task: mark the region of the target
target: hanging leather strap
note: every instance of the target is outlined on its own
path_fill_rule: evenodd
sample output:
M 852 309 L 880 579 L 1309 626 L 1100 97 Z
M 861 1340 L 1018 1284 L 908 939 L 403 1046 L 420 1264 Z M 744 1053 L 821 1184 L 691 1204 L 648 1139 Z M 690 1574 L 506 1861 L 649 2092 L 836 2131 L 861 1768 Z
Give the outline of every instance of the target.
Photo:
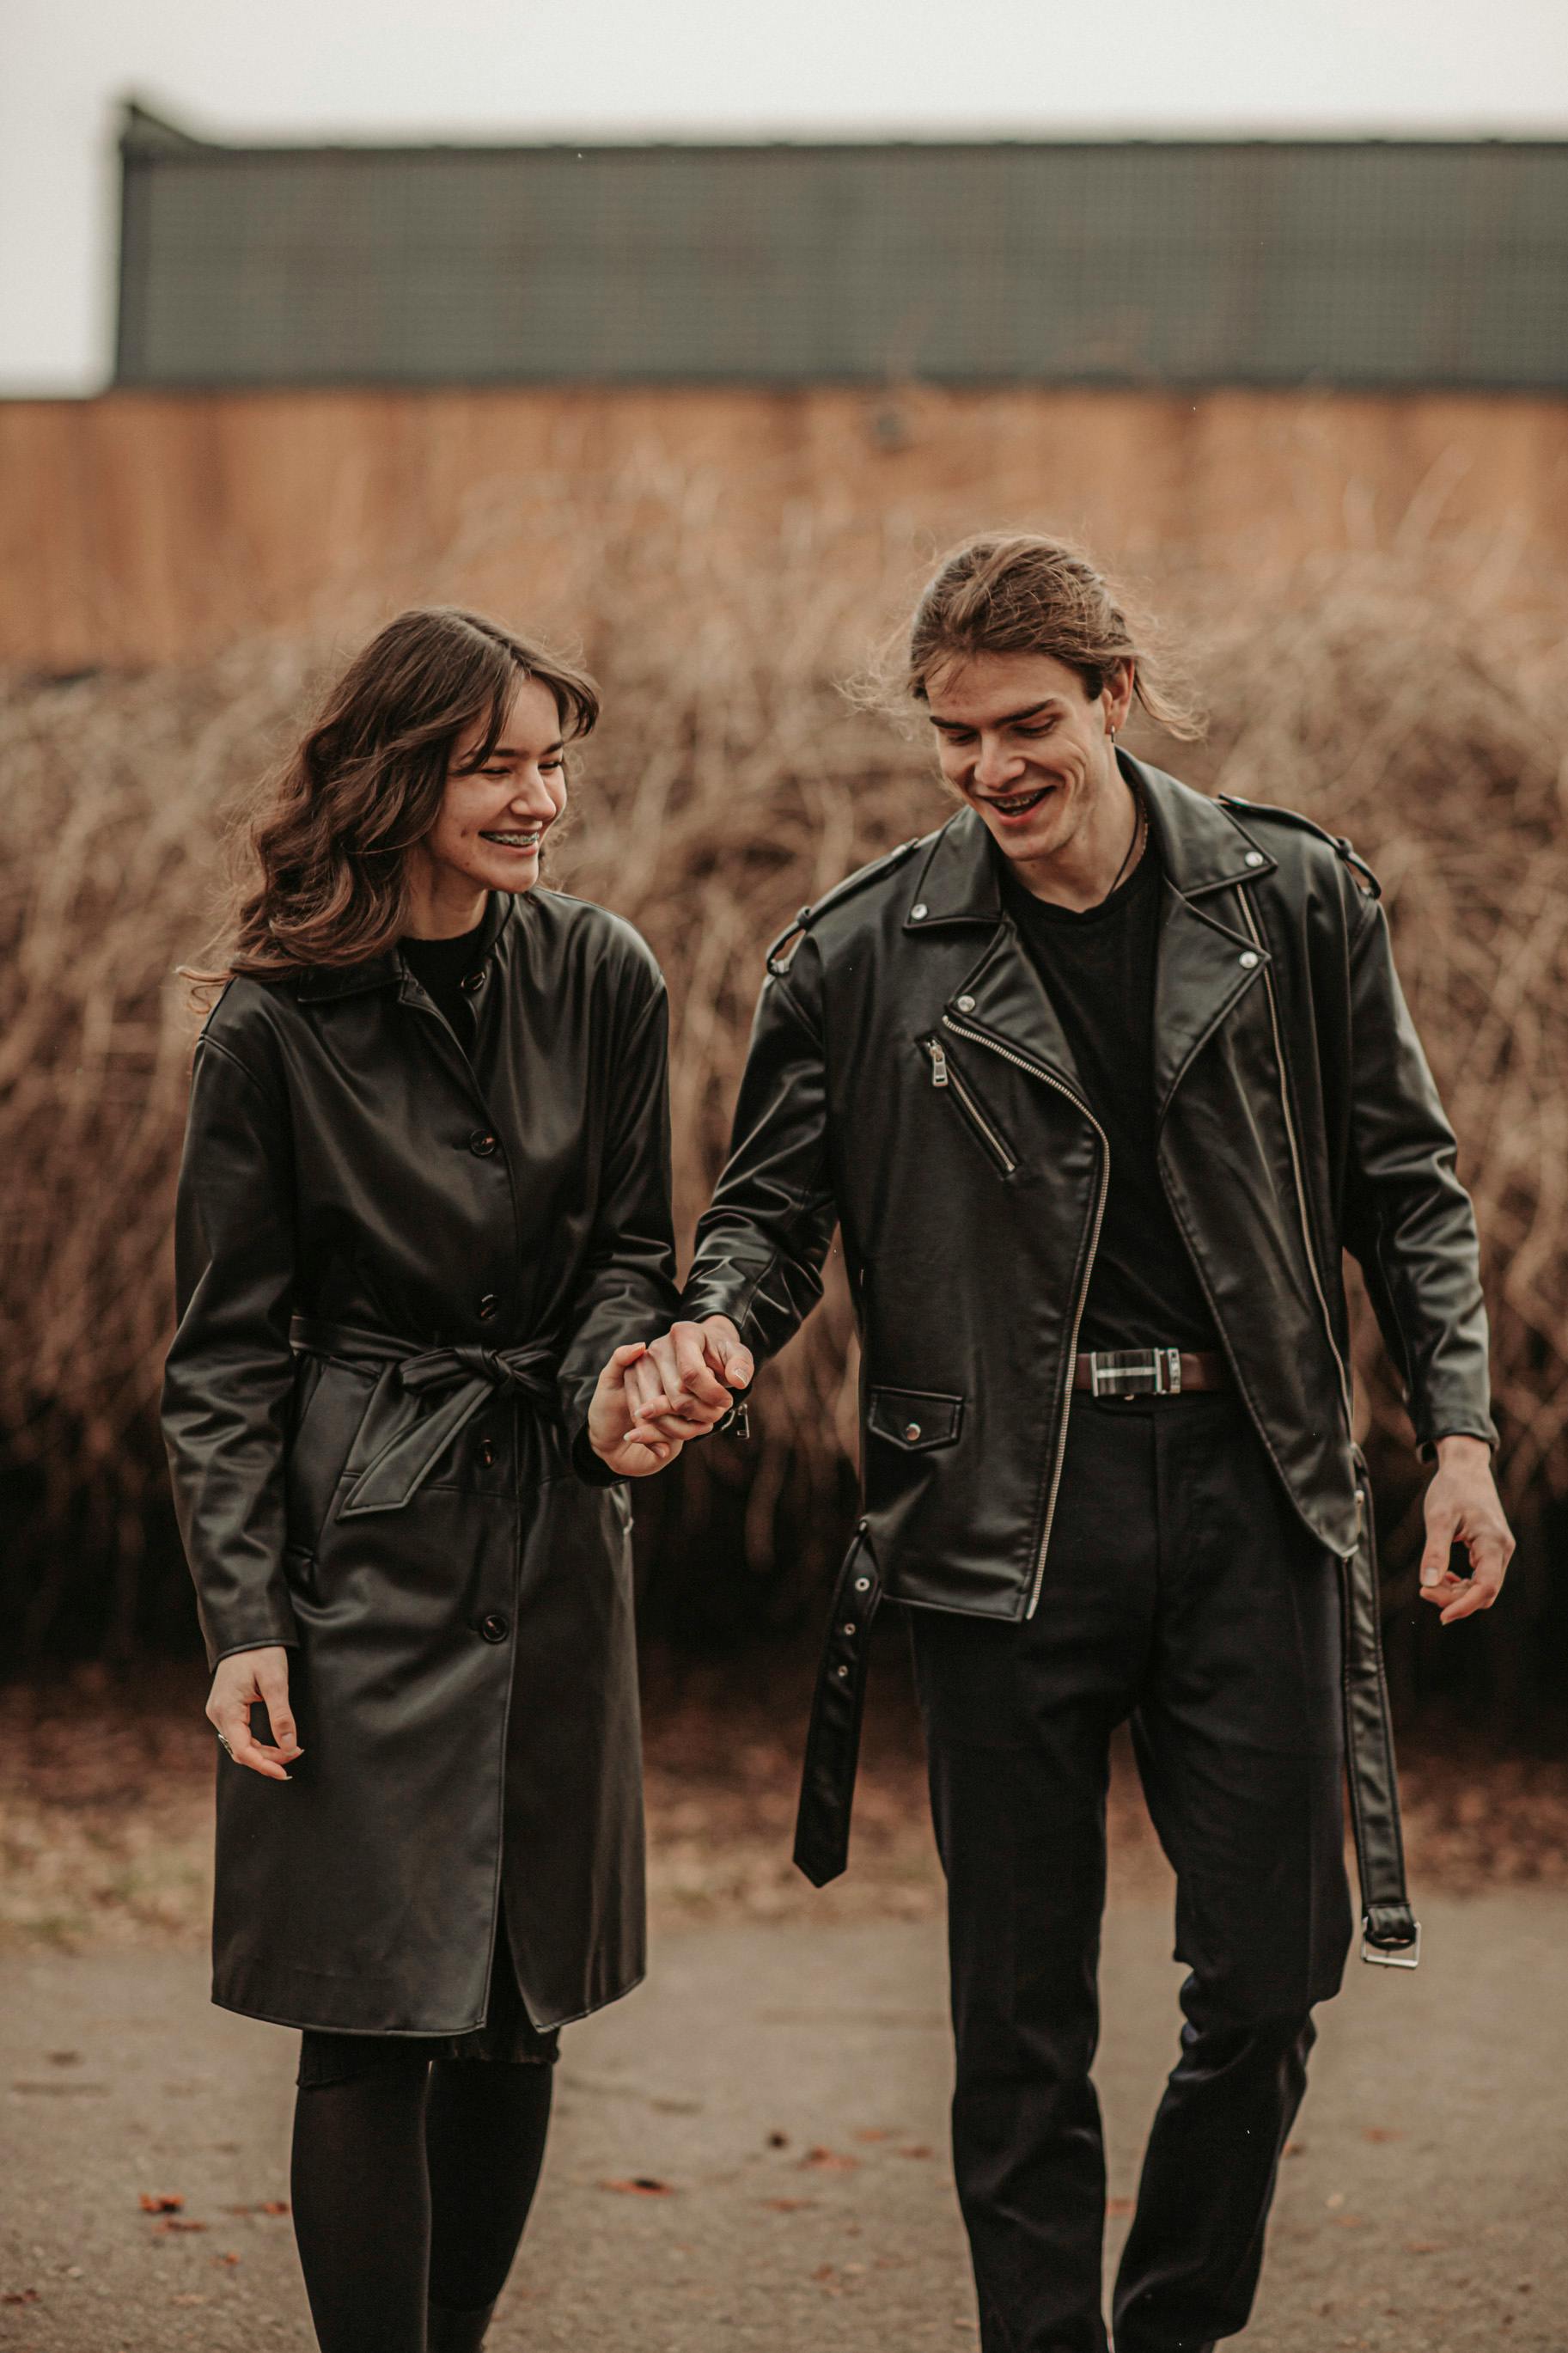
M 821 1886 L 841 1874 L 846 1867 L 873 1620 L 883 1593 L 863 1520 L 842 1567 L 834 1592 L 829 1626 L 813 1700 L 801 1786 L 794 1853 L 795 1864 L 814 1885 Z
M 1356 1551 L 1342 1561 L 1342 1681 L 1347 1778 L 1363 1905 L 1363 1960 L 1385 1966 L 1415 1968 L 1419 1959 L 1420 1934 L 1407 1894 L 1394 1740 L 1381 1635 L 1381 1599 L 1372 1496 L 1364 1462 L 1358 1451 L 1356 1460 L 1360 1532 Z

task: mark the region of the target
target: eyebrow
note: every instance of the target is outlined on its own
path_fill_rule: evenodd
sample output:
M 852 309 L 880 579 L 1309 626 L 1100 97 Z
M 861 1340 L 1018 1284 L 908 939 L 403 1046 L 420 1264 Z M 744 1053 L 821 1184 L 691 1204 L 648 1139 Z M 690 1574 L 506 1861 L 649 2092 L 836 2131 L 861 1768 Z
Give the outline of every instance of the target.
M 1051 696 L 1026 709 L 1011 713 L 993 723 L 996 727 L 1006 727 L 1020 723 L 1060 703 L 1060 698 Z M 975 732 L 968 723 L 942 718 L 930 712 L 931 724 L 942 731 L 970 733 Z

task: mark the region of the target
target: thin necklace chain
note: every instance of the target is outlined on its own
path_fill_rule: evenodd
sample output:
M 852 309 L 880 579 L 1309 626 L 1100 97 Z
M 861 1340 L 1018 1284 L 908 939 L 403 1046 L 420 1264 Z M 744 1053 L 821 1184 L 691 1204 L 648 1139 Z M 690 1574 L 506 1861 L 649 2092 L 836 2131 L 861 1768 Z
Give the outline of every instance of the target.
M 1142 793 L 1132 786 L 1136 810 L 1134 829 L 1126 851 L 1111 884 L 1100 903 L 1103 904 L 1115 892 L 1125 876 L 1141 857 L 1147 835 L 1147 812 Z

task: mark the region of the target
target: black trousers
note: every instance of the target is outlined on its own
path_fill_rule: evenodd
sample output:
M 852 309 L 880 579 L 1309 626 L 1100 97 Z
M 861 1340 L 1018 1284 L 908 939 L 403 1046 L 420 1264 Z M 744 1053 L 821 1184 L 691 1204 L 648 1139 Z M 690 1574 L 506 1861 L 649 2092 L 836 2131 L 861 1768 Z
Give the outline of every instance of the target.
M 948 1881 L 952 2015 L 956 2035 L 953 2157 L 979 2293 L 983 2353 L 1106 2353 L 1100 2277 L 1106 2177 L 1100 2116 L 1089 2072 L 1098 2039 L 1097 1968 L 1105 1883 L 1105 1805 L 1111 1733 L 1130 1717 L 1148 1807 L 1178 1880 L 1175 1954 L 1185 1964 L 1180 2056 L 1154 2119 L 1114 2300 L 1116 2353 L 1197 2353 L 1246 2326 L 1257 2284 L 1278 2162 L 1304 2088 L 1312 2005 L 1337 1991 L 1352 1932 L 1344 1865 L 1338 1567 L 1298 1523 L 1237 1399 L 1207 1394 L 1131 1403 L 1076 1398 L 1040 1600 L 1032 1620 L 1011 1625 L 921 1610 L 909 1613 L 939 1846 Z

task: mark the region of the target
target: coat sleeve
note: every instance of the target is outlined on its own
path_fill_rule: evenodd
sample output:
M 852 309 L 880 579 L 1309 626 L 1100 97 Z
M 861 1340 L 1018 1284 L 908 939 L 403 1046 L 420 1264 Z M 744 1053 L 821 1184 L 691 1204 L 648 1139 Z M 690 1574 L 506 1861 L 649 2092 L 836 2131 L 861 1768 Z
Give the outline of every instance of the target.
M 176 1330 L 165 1366 L 163 1422 L 180 1527 L 195 1589 L 209 1664 L 236 1651 L 298 1641 L 282 1567 L 285 1525 L 284 1462 L 295 1378 L 288 1332 L 295 1273 L 293 1191 L 288 1113 L 283 1099 L 223 1044 L 206 1035 L 197 1047 L 176 1209 Z
M 1352 1037 L 1351 1126 L 1343 1240 L 1362 1269 L 1386 1345 L 1399 1368 L 1418 1444 L 1426 1453 L 1440 1436 L 1467 1433 L 1497 1443 L 1490 1410 L 1488 1324 L 1479 1279 L 1478 1234 L 1472 1204 L 1456 1172 L 1456 1144 L 1394 970 L 1388 926 L 1381 905 L 1353 891 L 1355 925 L 1349 943 Z
M 784 1346 L 822 1296 L 822 1270 L 837 1220 L 828 1152 L 826 1070 L 820 1010 L 820 963 L 809 934 L 797 948 L 787 973 L 771 975 L 763 987 L 734 1119 L 730 1156 L 711 1203 L 697 1229 L 695 1255 L 683 1296 L 682 1314 L 695 1321 L 718 1313 L 731 1317 L 759 1365 Z
M 614 1090 L 595 1219 L 559 1377 L 563 1415 L 576 1470 L 593 1483 L 615 1483 L 586 1441 L 585 1424 L 598 1377 L 616 1348 L 633 1340 L 649 1340 L 666 1332 L 679 1311 L 672 1210 L 668 1061 L 668 1001 L 661 980 L 641 1006 L 616 1058 Z

